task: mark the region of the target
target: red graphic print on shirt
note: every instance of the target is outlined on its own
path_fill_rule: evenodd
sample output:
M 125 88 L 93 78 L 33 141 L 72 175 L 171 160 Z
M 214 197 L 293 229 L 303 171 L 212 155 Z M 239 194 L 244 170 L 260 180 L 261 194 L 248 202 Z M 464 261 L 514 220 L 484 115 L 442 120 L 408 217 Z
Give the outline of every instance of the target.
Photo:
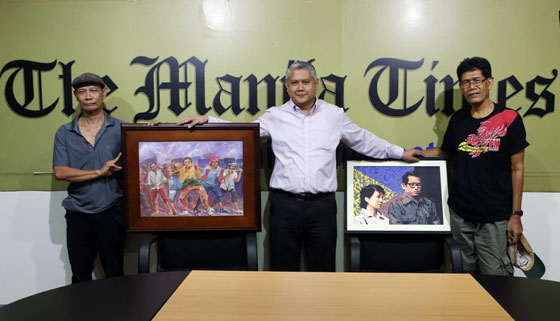
M 469 153 L 473 159 L 478 156 L 489 151 L 499 151 L 500 143 L 500 138 L 506 135 L 508 127 L 512 124 L 517 114 L 514 110 L 505 110 L 504 111 L 481 123 L 477 130 L 477 134 L 469 134 L 465 141 L 460 143 L 458 149 Z

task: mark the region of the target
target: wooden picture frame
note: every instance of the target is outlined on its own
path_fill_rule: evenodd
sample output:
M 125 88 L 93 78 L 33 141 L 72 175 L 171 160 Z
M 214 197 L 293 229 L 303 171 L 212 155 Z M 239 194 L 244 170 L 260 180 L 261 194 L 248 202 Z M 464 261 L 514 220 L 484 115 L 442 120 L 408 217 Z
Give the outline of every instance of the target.
M 127 231 L 189 231 L 212 230 L 243 230 L 260 231 L 261 225 L 260 184 L 259 123 L 221 123 L 199 125 L 191 129 L 173 124 L 162 124 L 155 126 L 123 124 L 121 128 L 123 157 L 125 218 Z M 223 194 L 219 203 L 216 190 Z M 215 190 L 207 192 L 207 188 Z
M 408 163 L 400 161 L 347 161 L 345 232 L 362 232 L 366 233 L 377 232 L 408 232 L 431 233 L 450 233 L 450 225 L 449 212 L 447 204 L 448 191 L 446 163 L 444 159 L 435 158 L 422 160 L 416 163 Z M 411 183 L 404 184 L 404 180 Z

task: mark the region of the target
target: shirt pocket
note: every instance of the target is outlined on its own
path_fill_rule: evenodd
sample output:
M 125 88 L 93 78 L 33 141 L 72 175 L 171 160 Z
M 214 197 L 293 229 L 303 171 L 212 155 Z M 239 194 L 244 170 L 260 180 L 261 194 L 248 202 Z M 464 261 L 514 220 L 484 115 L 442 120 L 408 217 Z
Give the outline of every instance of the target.
M 336 154 L 336 150 L 340 141 L 340 137 L 336 131 L 331 131 L 324 129 L 315 132 L 311 137 L 311 160 L 316 168 L 331 168 L 335 164 Z
M 69 167 L 86 170 L 93 169 L 92 165 L 92 159 L 93 147 L 88 143 L 86 143 L 84 137 L 77 137 L 68 141 L 67 150 L 68 159 L 69 163 Z
M 334 151 L 337 147 L 340 142 L 341 137 L 341 133 L 339 128 L 328 128 L 326 125 L 325 127 L 317 128 L 311 132 L 311 140 L 315 141 L 315 145 L 320 149 L 330 151 Z

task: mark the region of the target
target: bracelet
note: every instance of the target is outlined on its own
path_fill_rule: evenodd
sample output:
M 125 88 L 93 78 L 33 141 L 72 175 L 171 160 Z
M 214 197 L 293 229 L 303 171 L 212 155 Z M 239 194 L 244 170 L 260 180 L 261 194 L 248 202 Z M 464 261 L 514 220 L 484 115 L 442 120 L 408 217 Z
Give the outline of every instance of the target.
M 522 210 L 518 210 L 517 212 L 517 210 L 513 210 L 512 213 L 512 215 L 516 215 L 523 216 L 523 212 Z

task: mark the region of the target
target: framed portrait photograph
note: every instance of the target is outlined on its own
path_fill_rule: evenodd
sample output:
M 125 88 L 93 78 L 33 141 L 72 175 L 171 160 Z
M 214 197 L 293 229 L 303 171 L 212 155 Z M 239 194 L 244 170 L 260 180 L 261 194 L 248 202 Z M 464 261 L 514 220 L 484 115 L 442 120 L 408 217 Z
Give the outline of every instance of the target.
M 129 231 L 247 230 L 260 230 L 260 188 L 259 125 L 255 123 L 222 123 L 201 125 L 190 128 L 173 124 L 162 124 L 155 126 L 125 124 L 121 125 L 123 158 L 125 208 L 127 227 Z
M 427 159 L 414 163 L 408 163 L 400 161 L 347 161 L 346 194 L 346 209 L 345 232 L 435 232 L 450 233 L 449 213 L 447 205 L 448 191 L 446 163 L 444 159 Z

